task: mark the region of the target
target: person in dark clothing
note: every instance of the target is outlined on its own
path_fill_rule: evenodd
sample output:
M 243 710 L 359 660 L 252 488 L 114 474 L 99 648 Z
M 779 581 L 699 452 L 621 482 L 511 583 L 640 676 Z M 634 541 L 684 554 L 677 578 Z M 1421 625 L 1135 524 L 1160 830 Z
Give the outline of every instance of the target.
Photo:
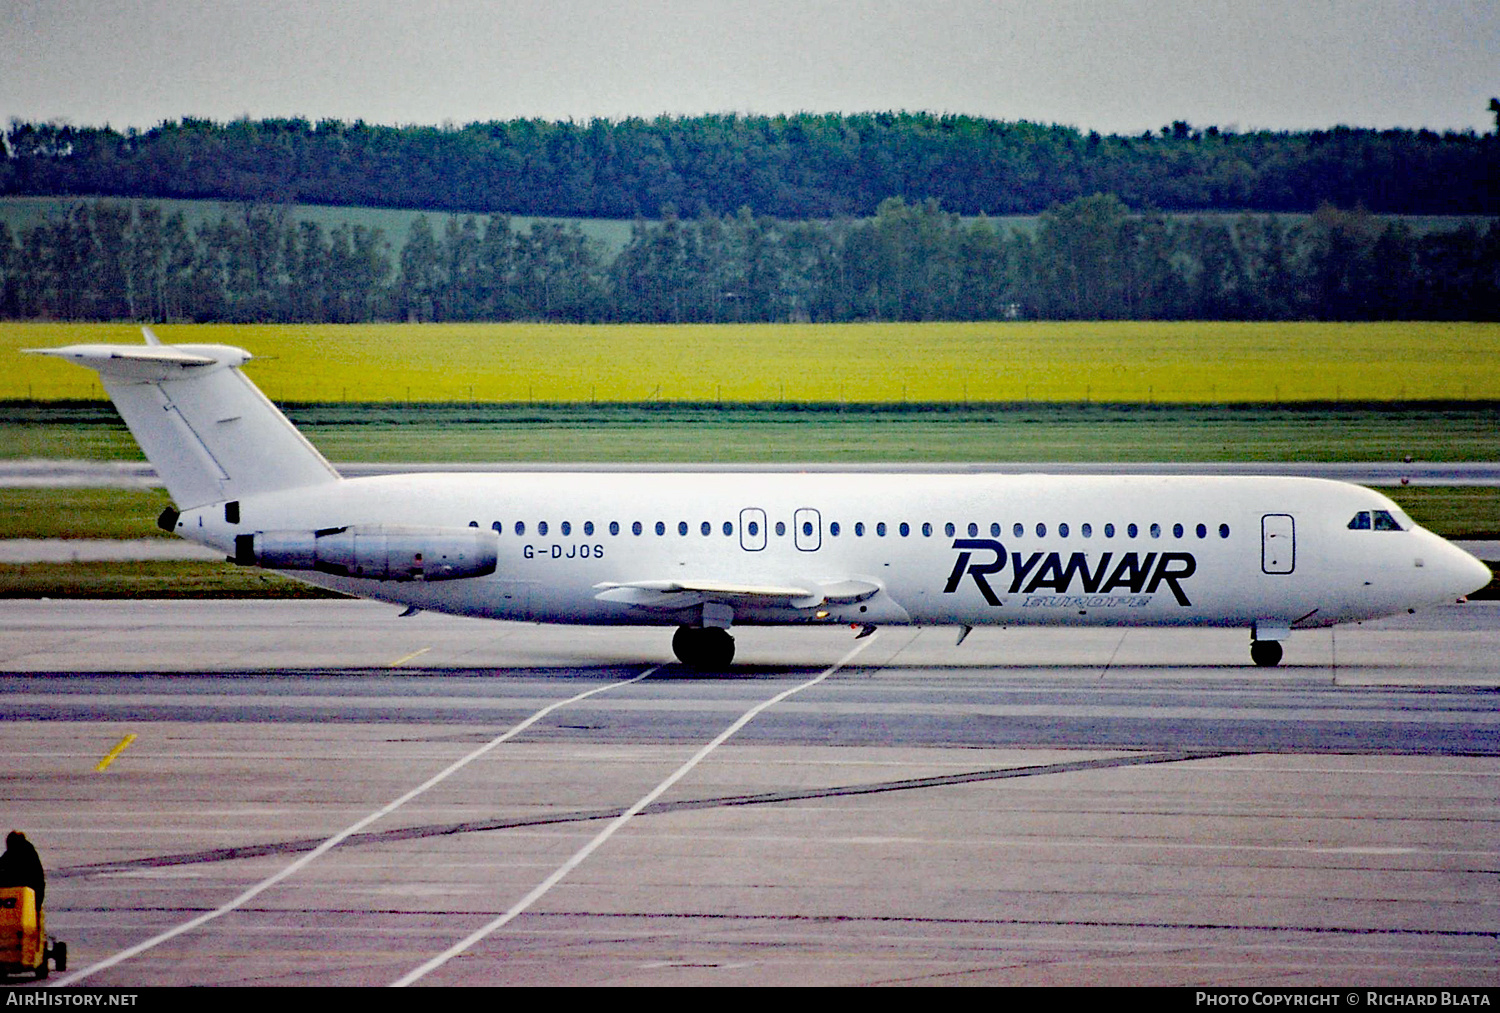
M 38 910 L 42 907 L 45 890 L 45 875 L 38 853 L 22 832 L 13 830 L 6 836 L 6 850 L 0 857 L 0 887 L 29 887 L 34 890 Z

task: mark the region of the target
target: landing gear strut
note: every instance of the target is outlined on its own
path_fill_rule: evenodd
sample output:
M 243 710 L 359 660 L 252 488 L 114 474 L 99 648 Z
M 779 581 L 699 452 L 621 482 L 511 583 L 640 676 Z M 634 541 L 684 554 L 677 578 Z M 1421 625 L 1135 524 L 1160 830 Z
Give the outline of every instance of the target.
M 680 626 L 673 637 L 673 651 L 682 664 L 692 669 L 703 670 L 727 668 L 733 660 L 735 649 L 733 638 L 726 629 L 714 627 L 698 627 Z
M 1270 640 L 1253 640 L 1250 647 L 1251 658 L 1257 666 L 1266 667 L 1274 667 L 1281 661 L 1283 654 L 1283 649 L 1280 641 Z

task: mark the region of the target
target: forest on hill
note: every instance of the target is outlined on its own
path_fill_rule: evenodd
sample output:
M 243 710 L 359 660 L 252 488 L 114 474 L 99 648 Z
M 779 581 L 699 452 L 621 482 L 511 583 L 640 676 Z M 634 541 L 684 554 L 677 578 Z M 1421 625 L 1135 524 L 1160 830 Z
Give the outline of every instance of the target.
M 556 123 L 528 120 L 438 128 L 302 120 L 176 121 L 145 131 L 14 122 L 4 137 L 0 196 L 82 195 L 45 221 L 13 230 L 0 219 L 0 318 L 284 322 L 528 320 L 691 322 L 1028 319 L 1495 320 L 1500 310 L 1500 136 L 1405 130 L 1238 133 L 1177 123 L 1134 137 L 1085 134 L 1071 128 L 928 114 L 882 113 L 853 115 L 715 116 Z M 633 220 L 629 241 L 616 252 L 558 221 L 513 226 L 510 214 Z M 403 237 L 360 223 L 357 206 L 449 211 L 440 229 L 419 215 Z M 193 222 L 150 201 L 186 198 L 237 202 L 236 210 Z M 296 216 L 297 203 L 349 207 L 350 222 L 328 226 Z M 1400 215 L 1467 215 L 1455 228 L 1415 229 Z M 990 215 L 1040 213 L 1034 229 L 1013 227 Z
M 794 220 L 871 216 L 883 200 L 937 201 L 944 210 L 967 216 L 1035 213 L 1095 193 L 1112 193 L 1130 207 L 1175 211 L 1311 212 L 1323 204 L 1381 214 L 1500 214 L 1500 138 L 1486 133 L 1348 128 L 1298 132 L 1201 130 L 1181 121 L 1135 136 L 1089 134 L 1070 127 L 926 113 L 888 112 L 855 114 L 734 115 L 556 122 L 537 120 L 473 123 L 461 127 L 389 126 L 294 118 L 219 122 L 188 118 L 144 130 L 15 121 L 4 136 L 0 194 L 195 198 L 614 219 L 738 214 Z

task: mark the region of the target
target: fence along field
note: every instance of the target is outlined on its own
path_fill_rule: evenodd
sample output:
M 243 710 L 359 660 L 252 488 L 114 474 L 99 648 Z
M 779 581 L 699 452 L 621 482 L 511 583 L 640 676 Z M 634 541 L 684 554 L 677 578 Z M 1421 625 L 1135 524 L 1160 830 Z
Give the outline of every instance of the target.
M 415 325 L 161 325 L 155 330 L 167 342 L 236 344 L 254 353 L 249 375 L 273 400 L 290 402 L 701 403 L 877 404 L 1055 402 L 1194 404 L 1432 401 L 1500 401 L 1500 323 L 991 322 L 902 324 L 611 325 L 511 324 Z M 19 349 L 77 342 L 140 342 L 139 328 L 133 324 L 0 323 L 0 400 L 104 400 L 92 375 L 41 358 L 13 354 Z

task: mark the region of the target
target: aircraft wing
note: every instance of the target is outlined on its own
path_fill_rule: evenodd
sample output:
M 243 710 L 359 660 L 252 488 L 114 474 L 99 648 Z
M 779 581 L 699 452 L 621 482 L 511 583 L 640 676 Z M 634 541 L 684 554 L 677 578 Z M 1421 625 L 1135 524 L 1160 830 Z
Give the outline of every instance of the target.
M 800 609 L 813 609 L 825 604 L 844 604 L 865 600 L 879 592 L 880 586 L 873 581 L 856 578 L 818 581 L 802 581 L 795 584 L 755 584 L 703 579 L 647 580 L 620 583 L 606 582 L 594 585 L 596 599 L 650 609 L 676 610 L 708 602 L 745 607 L 788 607 Z

